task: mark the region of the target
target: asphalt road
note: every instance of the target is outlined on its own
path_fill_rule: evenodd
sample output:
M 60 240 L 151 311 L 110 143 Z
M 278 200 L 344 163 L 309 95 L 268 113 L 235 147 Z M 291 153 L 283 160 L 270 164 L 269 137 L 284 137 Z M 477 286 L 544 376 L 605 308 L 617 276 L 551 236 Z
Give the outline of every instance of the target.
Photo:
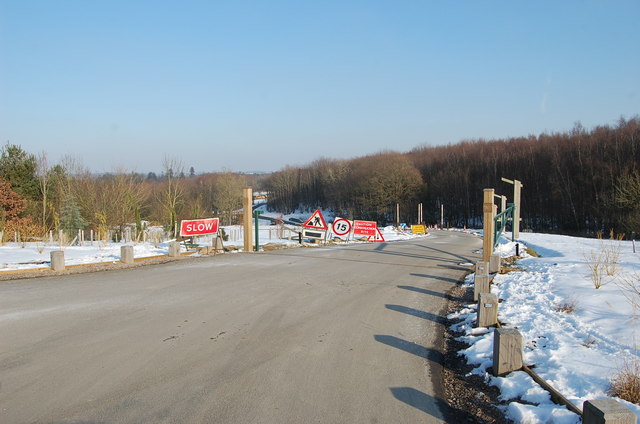
M 451 422 L 450 411 L 441 399 L 440 374 L 443 310 L 447 291 L 464 275 L 482 241 L 463 233 L 435 232 L 431 237 L 417 241 L 361 244 L 346 247 L 295 249 L 261 253 L 220 255 L 128 270 L 0 282 L 0 423 L 416 423 Z

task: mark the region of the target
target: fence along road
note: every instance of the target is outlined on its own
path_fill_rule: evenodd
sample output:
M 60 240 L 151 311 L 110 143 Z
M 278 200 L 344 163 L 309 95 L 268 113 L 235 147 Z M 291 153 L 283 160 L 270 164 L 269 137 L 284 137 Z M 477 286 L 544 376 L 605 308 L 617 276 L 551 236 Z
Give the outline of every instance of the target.
M 185 423 L 339 423 L 444 422 L 451 414 L 441 399 L 439 360 L 441 343 L 444 295 L 464 273 L 463 263 L 477 259 L 475 253 L 482 241 L 462 233 L 435 232 L 430 238 L 414 241 L 352 245 L 348 247 L 319 249 L 293 249 L 257 254 L 230 254 L 122 271 L 0 282 L 0 422 L 5 424 L 29 422 L 50 423 L 180 422 Z

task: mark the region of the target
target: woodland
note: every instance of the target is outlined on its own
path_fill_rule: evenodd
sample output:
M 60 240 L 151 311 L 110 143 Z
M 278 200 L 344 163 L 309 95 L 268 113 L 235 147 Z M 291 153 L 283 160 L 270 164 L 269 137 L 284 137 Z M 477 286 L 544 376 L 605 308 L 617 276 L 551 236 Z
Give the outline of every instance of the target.
M 400 220 L 409 223 L 417 223 L 417 204 L 423 203 L 423 220 L 428 224 L 439 223 L 442 204 L 446 226 L 482 228 L 483 188 L 494 188 L 497 194 L 506 195 L 509 202 L 513 202 L 513 186 L 500 180 L 504 178 L 520 180 L 523 184 L 521 206 L 522 228 L 531 231 L 586 235 L 613 230 L 630 235 L 640 231 L 640 117 L 626 120 L 622 118 L 613 126 L 604 125 L 588 130 L 578 123 L 569 131 L 508 139 L 467 141 L 445 146 L 420 146 L 407 153 L 385 152 L 349 160 L 320 159 L 303 168 L 288 167 L 271 175 L 264 184 L 270 193 L 269 208 L 288 213 L 301 206 L 310 209 L 317 207 L 329 208 L 348 217 L 373 219 L 381 223 L 395 222 L 396 204 L 400 205 Z
M 512 201 L 512 186 L 500 180 L 504 177 L 522 181 L 521 229 L 531 231 L 586 235 L 613 230 L 631 236 L 640 231 L 640 116 L 587 130 L 578 123 L 570 131 L 496 140 L 471 140 L 443 146 L 421 146 L 404 153 L 386 151 L 351 159 L 320 158 L 303 167 L 289 166 L 267 175 L 238 174 L 231 171 L 197 174 L 192 167 L 185 174 L 185 167 L 179 159 L 164 157 L 161 173 L 141 174 L 122 170 L 96 175 L 68 156 L 58 164 L 50 164 L 46 153 L 32 153 L 8 142 L 2 147 L 0 159 L 0 229 L 6 242 L 18 233 L 24 238 L 38 238 L 52 230 L 73 233 L 80 229 L 100 232 L 133 226 L 140 231 L 147 225 L 161 225 L 168 231 L 175 230 L 178 220 L 219 216 L 224 226 L 239 223 L 243 186 L 268 193 L 268 209 L 279 212 L 311 211 L 317 208 L 329 209 L 346 218 L 374 220 L 381 225 L 397 221 L 396 211 L 399 206 L 401 222 L 416 224 L 418 203 L 423 205 L 423 221 L 427 224 L 440 223 L 441 205 L 444 210 L 444 225 L 455 227 L 482 227 L 482 189 L 492 188 Z

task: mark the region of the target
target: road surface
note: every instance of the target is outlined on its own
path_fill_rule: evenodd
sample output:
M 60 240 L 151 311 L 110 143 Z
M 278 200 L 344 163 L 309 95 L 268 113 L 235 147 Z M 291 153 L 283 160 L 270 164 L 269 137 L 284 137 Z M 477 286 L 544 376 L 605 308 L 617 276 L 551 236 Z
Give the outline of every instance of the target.
M 0 282 L 0 423 L 423 423 L 450 422 L 451 412 L 441 400 L 440 373 L 442 314 L 447 291 L 464 276 L 482 243 L 479 239 L 461 232 L 435 232 L 432 236 L 416 241 L 360 244 L 344 247 L 292 249 L 260 253 L 219 255 L 127 270 Z

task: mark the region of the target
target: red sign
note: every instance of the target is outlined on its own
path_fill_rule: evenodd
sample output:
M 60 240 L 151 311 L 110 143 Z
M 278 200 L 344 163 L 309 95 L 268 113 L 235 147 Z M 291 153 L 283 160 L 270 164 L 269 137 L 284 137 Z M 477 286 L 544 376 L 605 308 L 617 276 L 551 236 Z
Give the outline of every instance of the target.
M 384 236 L 383 235 L 379 229 L 380 228 L 376 228 L 376 233 L 374 236 L 370 236 L 368 239 L 369 242 L 385 242 Z
M 210 234 L 214 234 L 218 232 L 219 224 L 219 218 L 211 218 L 207 219 L 187 220 L 181 220 L 180 235 L 181 237 L 190 236 L 203 235 Z
M 372 221 L 362 221 L 354 220 L 354 229 L 353 231 L 354 235 L 371 236 L 375 236 L 377 229 L 377 223 Z
M 307 220 L 303 225 L 303 227 L 317 229 L 327 230 L 328 227 L 320 210 L 318 208 Z

